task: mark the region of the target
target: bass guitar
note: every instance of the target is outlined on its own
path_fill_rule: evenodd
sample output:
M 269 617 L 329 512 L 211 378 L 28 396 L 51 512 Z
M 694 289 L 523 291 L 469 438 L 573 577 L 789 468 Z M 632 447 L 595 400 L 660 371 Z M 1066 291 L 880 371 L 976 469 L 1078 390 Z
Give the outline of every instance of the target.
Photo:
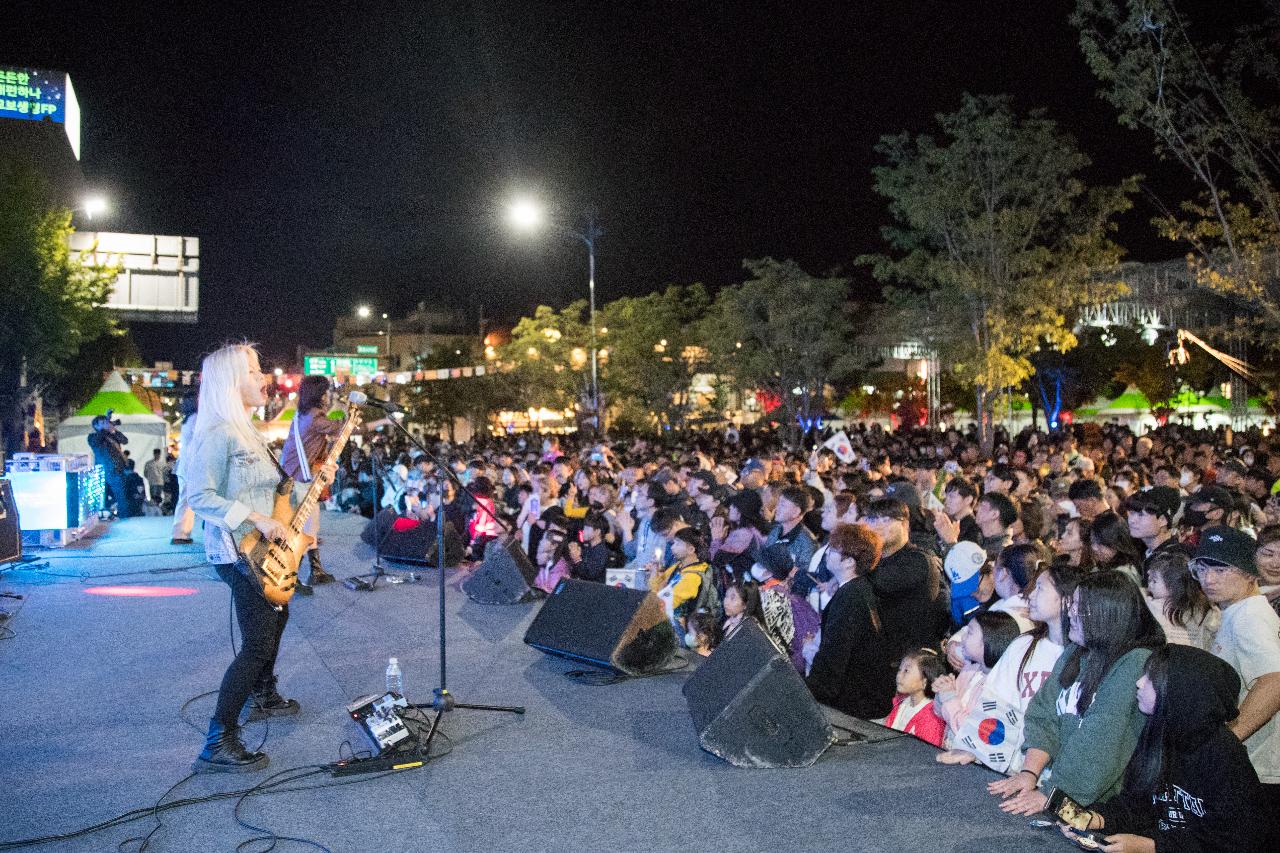
M 315 538 L 304 532 L 303 528 L 317 507 L 327 483 L 318 478 L 312 481 L 304 497 L 295 508 L 292 502 L 295 481 L 286 475 L 277 487 L 271 516 L 286 528 L 286 538 L 281 542 L 267 541 L 256 528 L 241 538 L 240 550 L 250 569 L 248 576 L 260 592 L 271 604 L 279 606 L 287 603 L 296 590 L 300 562 L 313 543 Z M 335 463 L 360 421 L 359 407 L 365 398 L 360 392 L 352 392 L 349 398 L 345 423 L 333 441 L 323 462 L 316 466 Z

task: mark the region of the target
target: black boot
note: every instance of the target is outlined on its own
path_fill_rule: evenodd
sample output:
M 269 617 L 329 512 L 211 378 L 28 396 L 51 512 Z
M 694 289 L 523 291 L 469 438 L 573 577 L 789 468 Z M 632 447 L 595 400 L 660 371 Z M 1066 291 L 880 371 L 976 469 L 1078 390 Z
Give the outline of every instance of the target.
M 271 717 L 297 715 L 300 711 L 300 705 L 296 700 L 286 699 L 280 695 L 276 688 L 277 679 L 274 675 L 269 681 L 255 689 L 246 704 L 249 710 L 248 722 L 253 722 Z
M 334 576 L 326 571 L 323 566 L 320 559 L 318 548 L 312 548 L 307 553 L 311 570 L 310 577 L 310 584 L 314 586 L 319 584 L 330 583 L 335 580 Z
M 269 763 L 268 757 L 265 753 L 249 752 L 240 739 L 238 726 L 225 726 L 215 719 L 211 719 L 204 748 L 193 764 L 193 772 L 250 772 L 264 769 Z

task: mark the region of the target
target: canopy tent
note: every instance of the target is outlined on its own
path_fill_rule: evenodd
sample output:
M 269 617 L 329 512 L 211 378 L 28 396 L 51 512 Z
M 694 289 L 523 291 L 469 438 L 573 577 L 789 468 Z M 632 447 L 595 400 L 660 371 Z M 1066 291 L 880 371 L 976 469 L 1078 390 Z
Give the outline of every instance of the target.
M 92 420 L 99 415 L 105 415 L 109 409 L 121 424 L 118 428 L 130 441 L 125 447 L 136 462 L 137 472 L 142 475 L 144 464 L 151 459 L 155 449 L 159 448 L 164 455 L 168 442 L 168 424 L 163 418 L 153 412 L 136 396 L 118 372 L 113 371 L 93 398 L 72 417 L 64 420 L 58 426 L 58 453 L 91 453 L 87 439 L 92 430 Z
M 1146 396 L 1133 385 L 1128 385 L 1122 394 L 1098 410 L 1097 414 L 1104 417 L 1122 415 L 1145 415 L 1151 411 L 1151 406 Z

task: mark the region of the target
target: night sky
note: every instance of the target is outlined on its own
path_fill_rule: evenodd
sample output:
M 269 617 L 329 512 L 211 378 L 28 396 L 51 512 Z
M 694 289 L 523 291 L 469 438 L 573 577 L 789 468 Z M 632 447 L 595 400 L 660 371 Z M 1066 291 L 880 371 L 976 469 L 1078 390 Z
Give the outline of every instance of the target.
M 1019 109 L 1043 106 L 1094 156 L 1096 181 L 1144 171 L 1156 193 L 1175 198 L 1188 194 L 1179 171 L 1154 161 L 1148 134 L 1120 129 L 1083 62 L 1064 0 L 862 0 L 836 3 L 546 2 L 443 3 L 418 0 L 337 13 L 347 3 L 263 4 L 268 10 L 182 4 L 42 3 L 0 33 L 0 64 L 61 68 L 71 73 L 84 115 L 83 164 L 88 180 L 114 201 L 105 230 L 188 235 L 201 238 L 201 321 L 197 326 L 134 324 L 143 356 L 194 368 L 200 355 L 230 337 L 258 340 L 272 364 L 291 358 L 297 345 L 329 345 L 334 317 L 363 302 L 398 315 L 422 301 L 510 322 L 539 303 L 558 305 L 585 294 L 585 249 L 561 236 L 514 236 L 502 221 L 503 204 L 518 192 L 537 194 L 571 225 L 593 207 L 607 232 L 597 244 L 600 301 L 696 280 L 715 287 L 741 279 L 743 257 L 792 257 L 817 274 L 842 267 L 868 295 L 879 288 L 853 258 L 881 248 L 884 202 L 870 190 L 874 144 L 885 133 L 931 131 L 933 114 L 958 108 L 961 92 L 1014 94 Z M 1151 233 L 1151 204 L 1140 198 L 1120 237 L 1135 259 L 1162 259 L 1180 252 Z M 1181 3 L 1192 16 L 1207 3 Z

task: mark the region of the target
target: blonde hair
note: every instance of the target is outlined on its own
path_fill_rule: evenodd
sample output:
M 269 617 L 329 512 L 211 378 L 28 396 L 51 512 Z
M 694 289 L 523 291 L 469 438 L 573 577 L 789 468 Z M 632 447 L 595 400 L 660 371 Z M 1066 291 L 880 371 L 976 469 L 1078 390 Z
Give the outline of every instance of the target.
M 205 357 L 202 363 L 198 407 L 199 414 L 195 429 L 197 435 L 202 435 L 221 423 L 227 424 L 240 438 L 251 446 L 263 445 L 263 441 L 244 405 L 239 386 L 249 373 L 249 355 L 257 353 L 255 345 L 245 342 L 237 344 L 227 344 Z

